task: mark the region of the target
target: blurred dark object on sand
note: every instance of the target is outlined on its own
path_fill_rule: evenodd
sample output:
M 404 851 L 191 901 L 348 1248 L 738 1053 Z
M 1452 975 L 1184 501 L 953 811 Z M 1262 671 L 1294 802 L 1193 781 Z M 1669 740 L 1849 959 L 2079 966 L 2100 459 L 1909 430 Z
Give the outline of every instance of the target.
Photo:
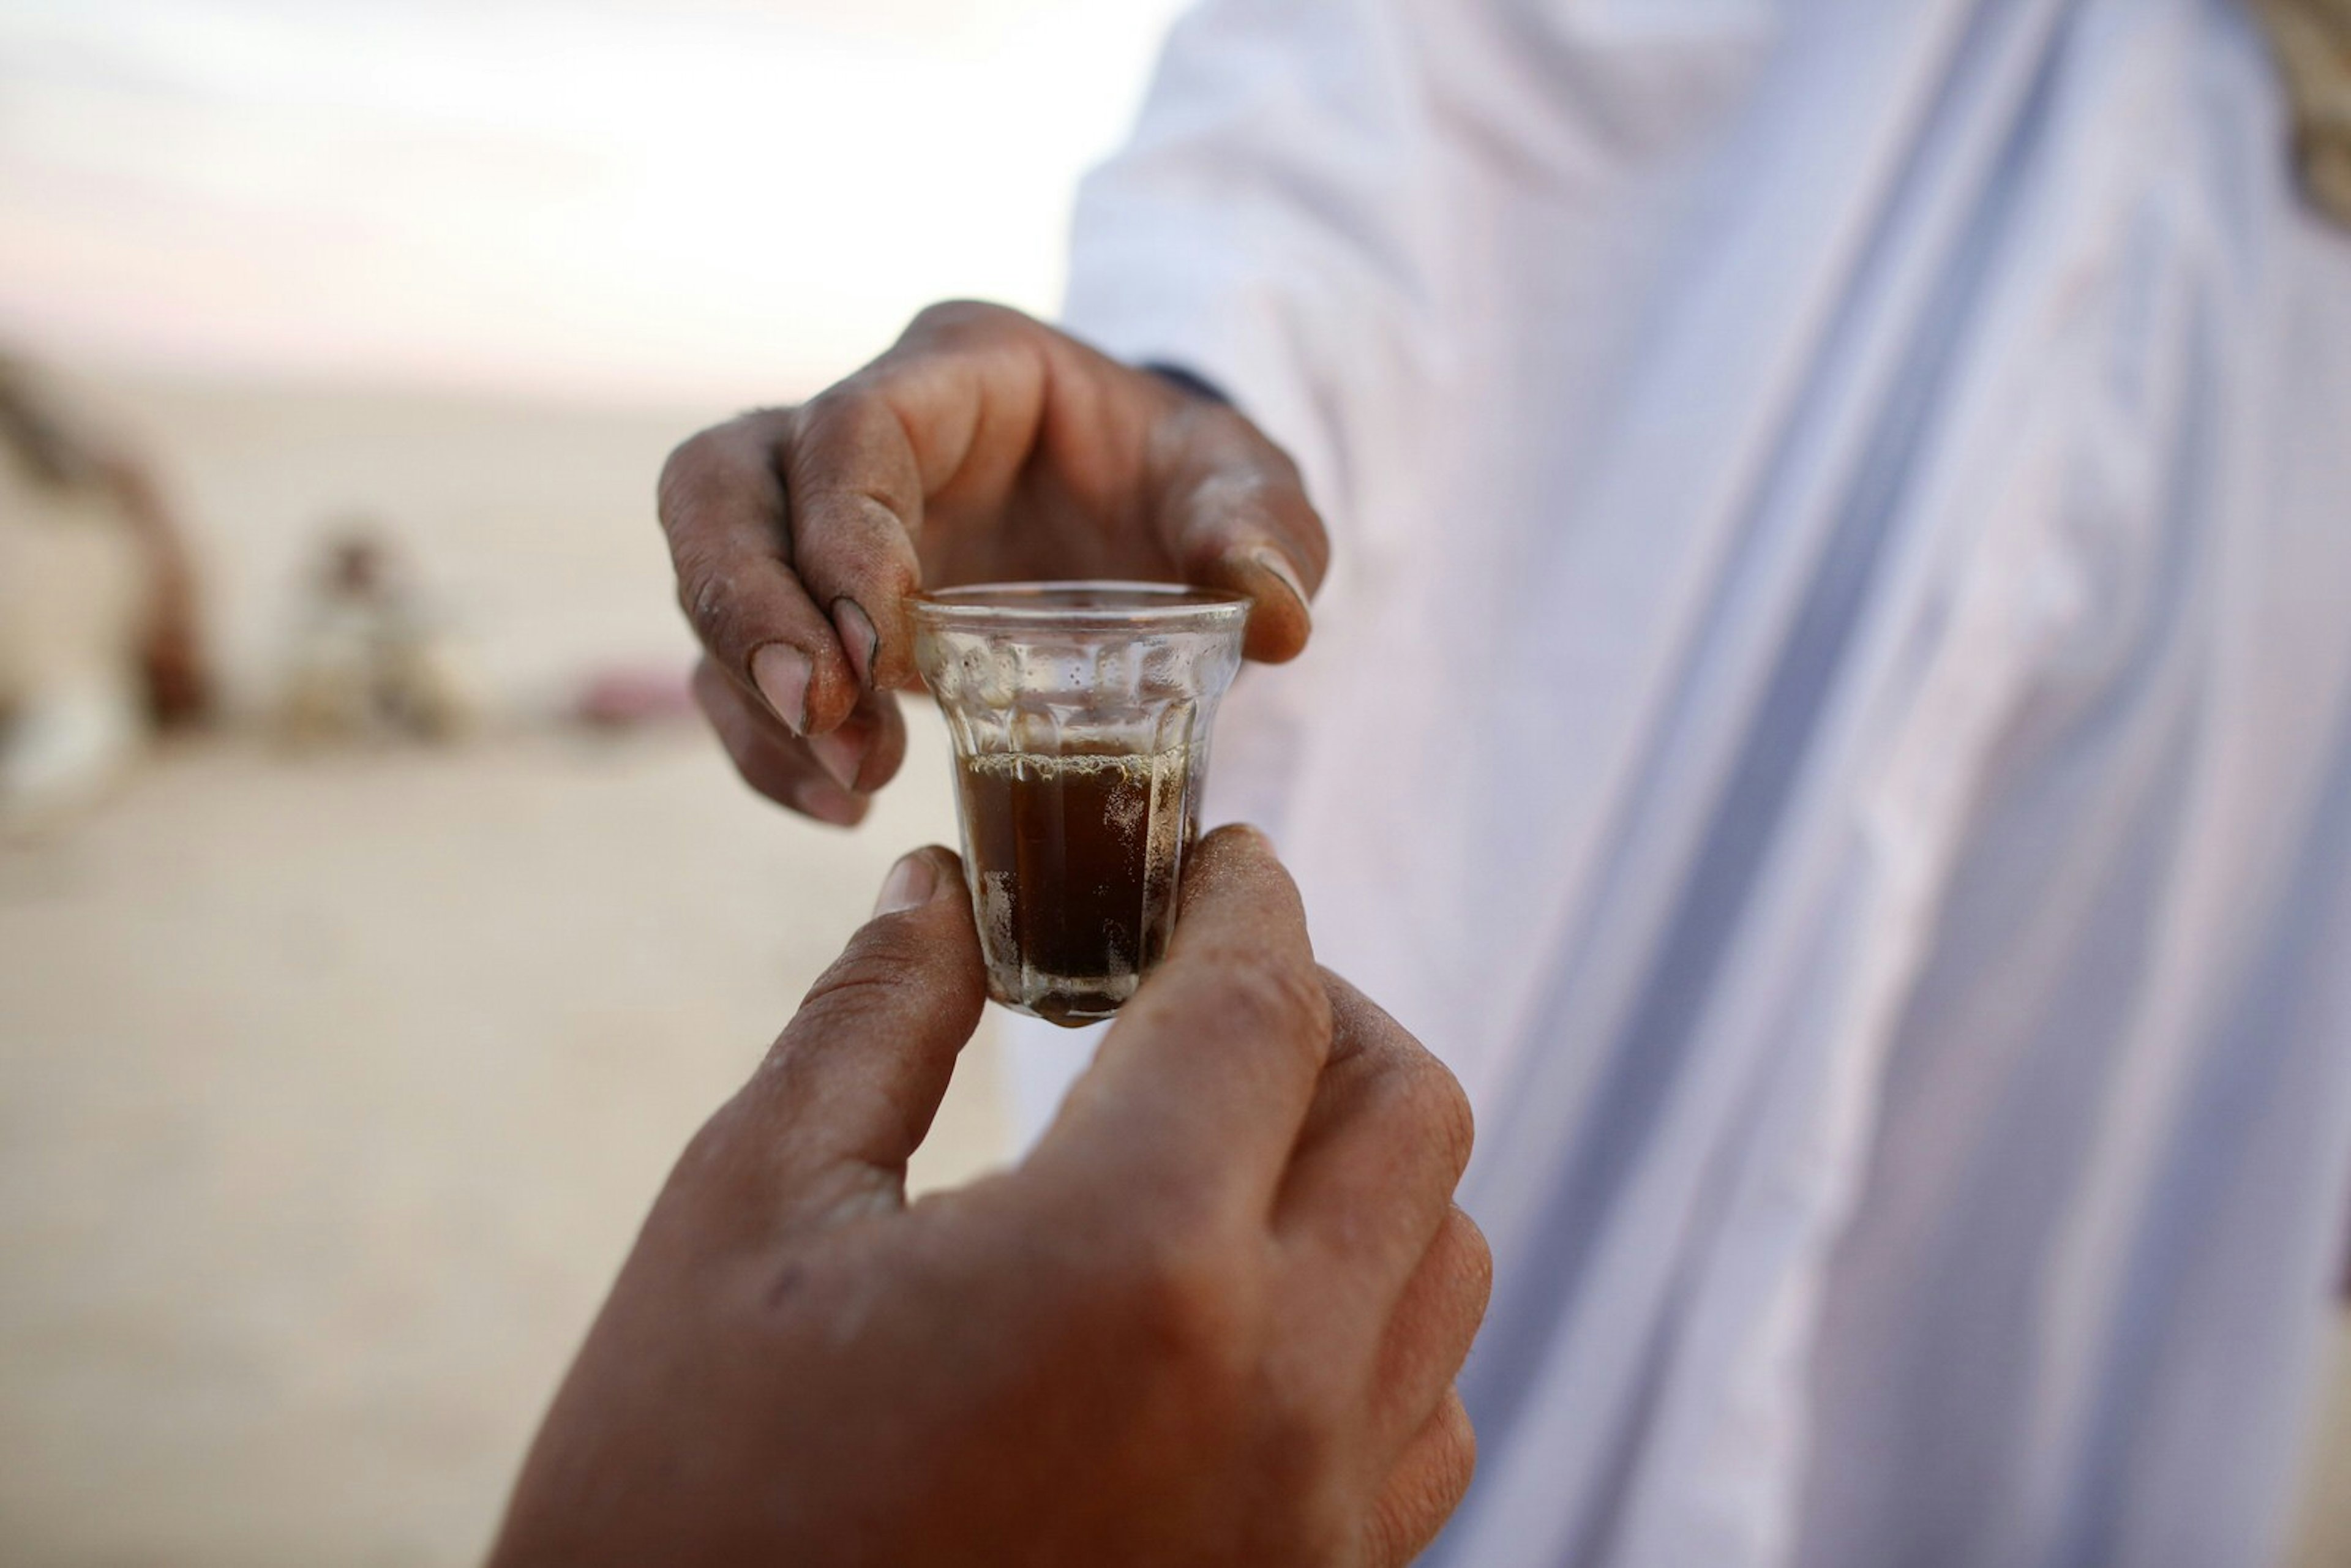
M 99 800 L 137 759 L 157 726 L 195 720 L 212 706 L 213 686 L 204 653 L 195 576 L 185 538 L 144 465 L 63 409 L 59 399 L 20 363 L 0 355 L 0 826 L 12 833 L 56 825 Z
M 145 623 L 136 649 L 150 716 L 165 726 L 204 717 L 214 706 L 214 686 L 204 646 L 195 573 L 185 538 L 147 467 L 100 434 L 69 417 L 24 363 L 0 352 L 0 448 L 29 492 L 80 504 L 57 512 L 98 510 L 128 526 L 138 545 L 147 580 Z

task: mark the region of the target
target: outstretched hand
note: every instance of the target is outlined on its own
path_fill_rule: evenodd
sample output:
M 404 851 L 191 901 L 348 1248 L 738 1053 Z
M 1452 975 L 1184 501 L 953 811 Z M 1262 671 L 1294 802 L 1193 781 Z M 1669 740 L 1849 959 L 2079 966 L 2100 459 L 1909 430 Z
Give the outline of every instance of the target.
M 1273 663 L 1295 656 L 1309 637 L 1308 599 L 1327 566 L 1327 538 L 1290 459 L 1240 414 L 1006 308 L 959 302 L 925 309 L 881 359 L 799 407 L 756 411 L 693 437 L 669 458 L 658 497 L 683 606 L 705 652 L 695 691 L 744 778 L 765 795 L 821 821 L 852 825 L 903 760 L 905 734 L 892 692 L 916 681 L 902 597 L 913 588 L 993 580 L 1113 578 L 1178 581 L 1239 591 L 1253 600 L 1246 653 Z
M 1260 836 L 1228 828 L 1198 846 L 1169 957 L 1123 1010 L 1037 1148 L 1011 1170 L 908 1204 L 903 1180 L 983 1003 L 981 966 L 956 857 L 933 848 L 899 862 L 873 917 L 815 988 L 751 1081 L 698 1133 L 670 1178 L 541 1430 L 513 1496 L 493 1564 L 675 1563 L 1397 1564 L 1426 1544 L 1467 1488 L 1475 1444 L 1452 1383 L 1484 1309 L 1490 1272 L 1483 1239 L 1450 1200 L 1471 1145 L 1467 1103 L 1447 1071 L 1376 1007 L 1313 963 L 1295 890 Z

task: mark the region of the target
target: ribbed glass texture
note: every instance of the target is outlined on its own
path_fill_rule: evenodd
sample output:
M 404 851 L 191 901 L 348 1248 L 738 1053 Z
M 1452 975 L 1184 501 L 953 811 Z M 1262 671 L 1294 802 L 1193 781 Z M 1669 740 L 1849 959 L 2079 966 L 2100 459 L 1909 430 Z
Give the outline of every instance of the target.
M 1248 601 L 1236 595 L 1143 583 L 992 584 L 912 597 L 918 666 L 946 716 L 953 741 L 965 862 L 992 997 L 1003 1004 L 1071 1027 L 1113 1014 L 1166 951 L 1184 858 L 1196 836 L 1215 708 L 1238 669 Z

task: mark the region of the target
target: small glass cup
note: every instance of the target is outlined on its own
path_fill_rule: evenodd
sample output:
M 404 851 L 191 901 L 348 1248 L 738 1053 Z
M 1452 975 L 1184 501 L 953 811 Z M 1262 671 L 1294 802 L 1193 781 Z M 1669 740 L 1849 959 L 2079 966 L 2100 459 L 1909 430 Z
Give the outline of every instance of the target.
M 1214 711 L 1238 668 L 1249 601 L 1241 595 L 1137 581 L 987 584 L 910 595 L 917 665 L 946 716 L 953 740 L 965 863 L 992 998 L 1008 1007 L 1072 1028 L 1113 1015 L 1165 954 L 1174 924 L 1183 860 L 1197 835 Z

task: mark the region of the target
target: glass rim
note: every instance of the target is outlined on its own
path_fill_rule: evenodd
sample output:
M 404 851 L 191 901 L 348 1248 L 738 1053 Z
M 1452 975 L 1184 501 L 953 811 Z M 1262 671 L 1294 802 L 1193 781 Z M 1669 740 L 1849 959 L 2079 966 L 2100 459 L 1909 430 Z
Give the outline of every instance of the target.
M 1175 583 L 1112 580 L 1075 580 L 985 583 L 914 591 L 905 597 L 910 613 L 929 624 L 1033 630 L 1214 631 L 1245 621 L 1251 601 L 1238 592 Z

